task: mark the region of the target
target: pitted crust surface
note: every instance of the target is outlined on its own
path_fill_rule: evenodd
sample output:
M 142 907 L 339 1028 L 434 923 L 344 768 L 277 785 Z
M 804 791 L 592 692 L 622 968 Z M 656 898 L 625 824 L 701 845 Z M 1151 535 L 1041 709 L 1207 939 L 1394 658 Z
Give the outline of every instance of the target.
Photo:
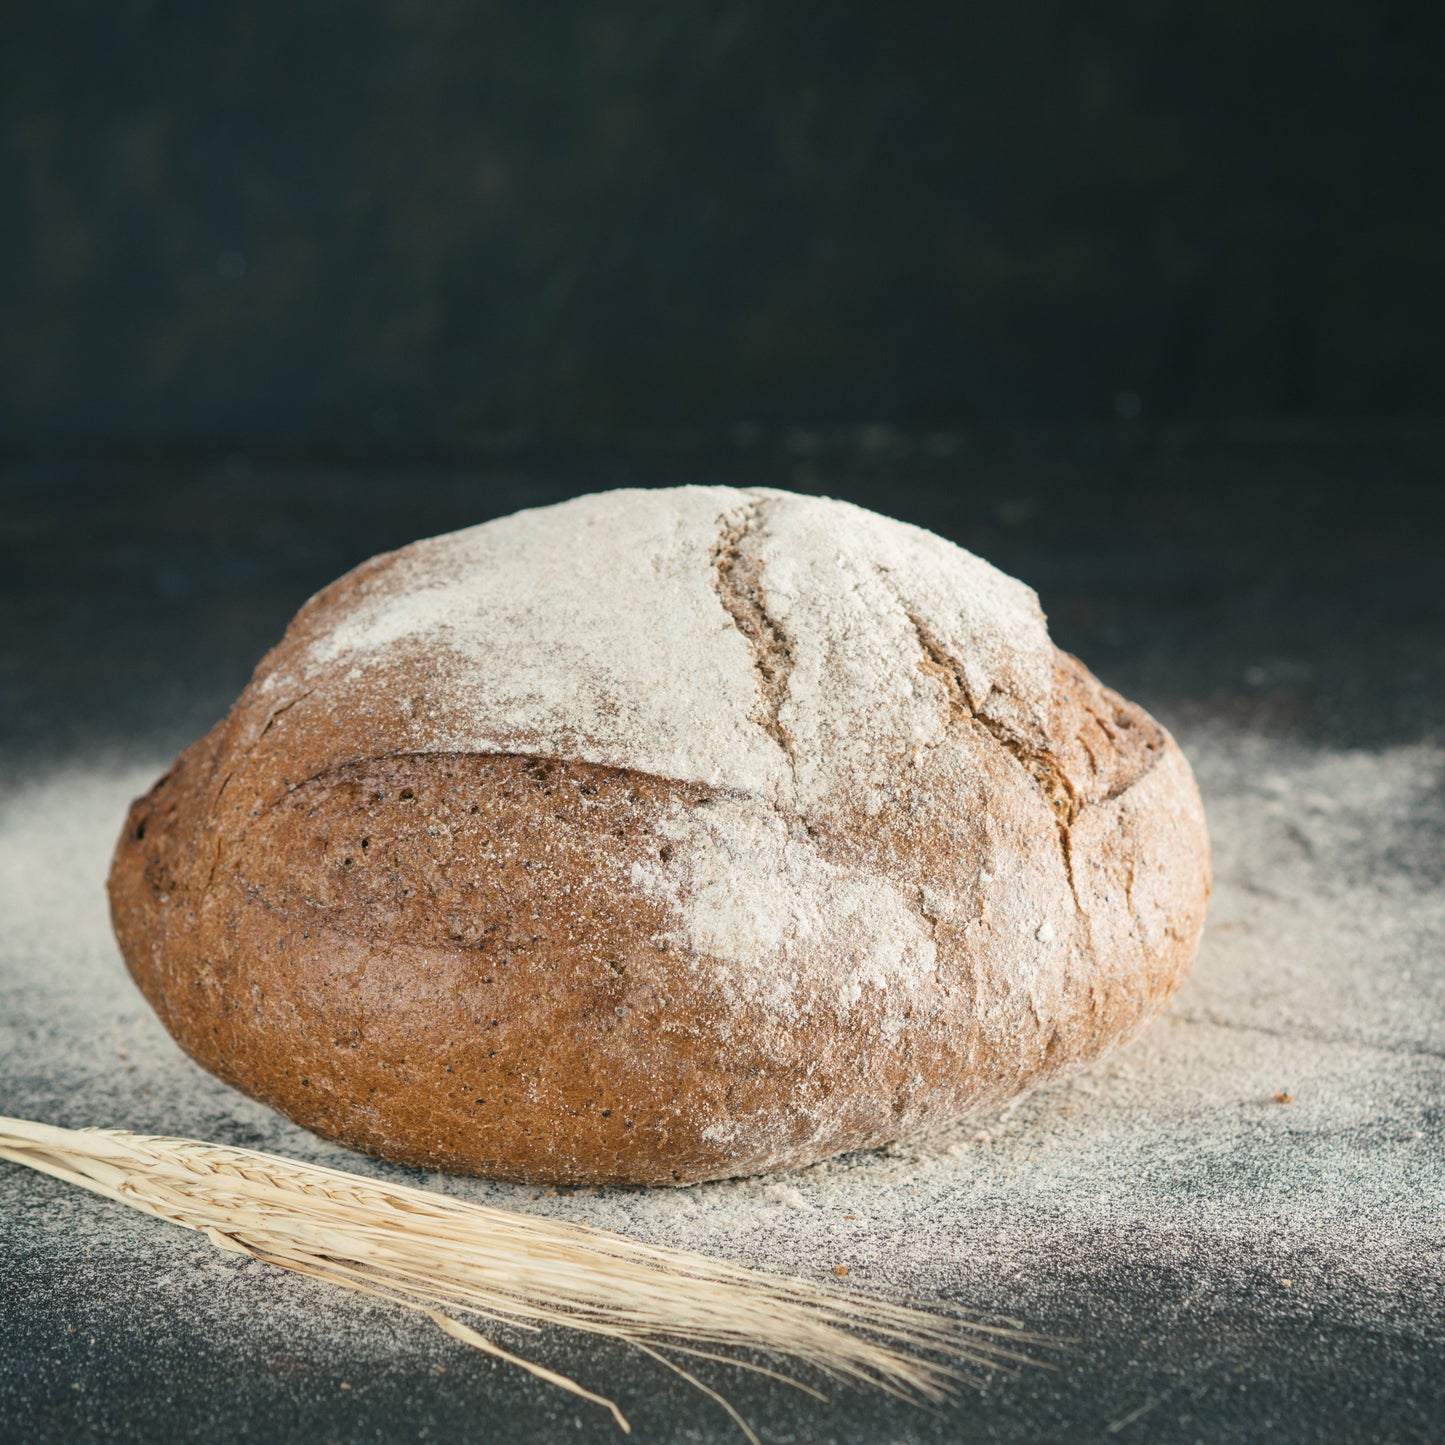
M 938 537 L 840 503 L 776 492 L 684 488 L 599 494 L 426 541 L 370 561 L 308 602 L 227 718 L 132 808 L 111 875 L 112 912 L 130 970 L 180 1043 L 215 1073 L 320 1132 L 390 1158 L 501 1177 L 577 1182 L 688 1182 L 805 1162 L 941 1121 L 1099 1052 L 1156 1012 L 1193 962 L 1208 892 L 1208 839 L 1189 767 L 1165 731 L 1051 645 L 1033 592 Z

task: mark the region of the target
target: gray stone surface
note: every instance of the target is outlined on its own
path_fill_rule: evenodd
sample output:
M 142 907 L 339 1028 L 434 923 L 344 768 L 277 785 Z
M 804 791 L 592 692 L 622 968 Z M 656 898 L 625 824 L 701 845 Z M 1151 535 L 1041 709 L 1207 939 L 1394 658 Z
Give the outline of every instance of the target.
M 781 437 L 746 450 L 669 444 L 587 456 L 528 456 L 435 474 L 327 471 L 244 462 L 31 464 L 5 472 L 0 579 L 0 1113 L 195 1135 L 396 1174 L 311 1138 L 201 1073 L 166 1038 L 125 975 L 108 933 L 100 881 L 125 800 L 223 707 L 305 594 L 380 546 L 617 481 L 753 480 L 829 490 L 945 532 L 1038 586 L 1057 639 L 1172 726 L 1197 767 L 1215 840 L 1217 888 L 1199 968 L 1164 1018 L 1126 1050 L 1001 1112 L 927 1139 L 773 1178 L 675 1191 L 585 1191 L 559 1196 L 476 1181 L 421 1182 L 816 1277 L 846 1262 L 848 1281 L 1018 1318 L 1055 1340 L 1037 1366 L 990 1380 L 938 1415 L 855 1394 L 825 1406 L 740 1373 L 708 1372 L 769 1441 L 1433 1441 L 1445 1433 L 1445 611 L 1437 434 L 1314 431 L 925 438 Z M 606 1419 L 388 1309 L 217 1254 L 205 1241 L 9 1166 L 0 1172 L 0 1436 L 31 1441 L 612 1439 Z M 722 1412 L 650 1363 L 594 1343 L 505 1339 L 617 1397 L 643 1440 L 736 1438 Z

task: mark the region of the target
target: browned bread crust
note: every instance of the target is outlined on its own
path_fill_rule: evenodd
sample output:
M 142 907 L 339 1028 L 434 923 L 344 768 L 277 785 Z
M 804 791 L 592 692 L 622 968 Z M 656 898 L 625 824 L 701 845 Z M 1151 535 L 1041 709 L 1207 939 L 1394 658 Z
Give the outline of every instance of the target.
M 965 672 L 920 621 L 910 664 L 946 710 L 942 741 L 899 761 L 885 802 L 788 805 L 732 787 L 524 750 L 417 749 L 382 710 L 339 711 L 326 687 L 277 689 L 275 677 L 303 677 L 299 654 L 352 606 L 383 557 L 309 603 L 231 713 L 133 806 L 115 855 L 109 888 L 116 933 L 133 976 L 172 1034 L 206 1069 L 317 1132 L 387 1158 L 446 1170 L 558 1183 L 684 1183 L 804 1163 L 942 1122 L 1100 1053 L 1154 1014 L 1185 977 L 1197 949 L 1209 888 L 1208 843 L 1196 788 L 1174 740 L 1145 713 L 1099 684 L 1076 659 L 1057 652 L 1045 727 L 1002 722 L 971 701 Z M 794 949 L 783 995 L 740 989 L 680 931 L 661 879 L 687 864 L 678 840 L 690 826 L 737 808 L 763 809 L 791 849 L 842 878 L 886 878 L 930 943 L 930 965 L 903 987 L 841 985 L 831 934 Z M 400 656 L 386 686 L 406 692 L 416 661 Z

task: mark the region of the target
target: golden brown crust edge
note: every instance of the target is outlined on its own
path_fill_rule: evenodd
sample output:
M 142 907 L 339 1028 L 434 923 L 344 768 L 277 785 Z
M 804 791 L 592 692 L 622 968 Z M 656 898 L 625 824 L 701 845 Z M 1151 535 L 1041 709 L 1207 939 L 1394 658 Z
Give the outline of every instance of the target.
M 252 763 L 243 707 L 192 747 L 130 812 L 111 867 L 110 898 L 117 936 L 131 974 L 181 1046 L 210 1071 L 318 1133 L 399 1162 L 500 1178 L 562 1183 L 680 1184 L 808 1162 L 937 1124 L 1097 1055 L 1151 1018 L 1185 978 L 1198 945 L 1209 890 L 1208 837 L 1189 766 L 1165 731 L 1062 653 L 1048 744 L 996 737 L 960 703 L 961 726 L 992 816 L 964 816 L 955 837 L 910 825 L 910 810 L 819 833 L 815 845 L 858 867 L 881 866 L 869 840 L 886 837 L 889 869 L 921 883 L 952 880 L 955 916 L 933 917 L 940 981 L 902 1030 L 885 1027 L 881 1001 L 865 998 L 845 1024 L 820 1007 L 799 1019 L 738 1011 L 684 949 L 658 946 L 668 927 L 660 905 L 628 885 L 630 867 L 667 846 L 655 824 L 666 807 L 710 807 L 708 789 L 619 769 L 516 755 L 396 755 L 347 762 L 279 788 Z M 1021 848 L 1054 850 L 1046 865 L 1067 874 L 1079 920 L 1060 987 L 1046 1000 L 1021 995 L 985 928 L 991 901 L 978 860 Z

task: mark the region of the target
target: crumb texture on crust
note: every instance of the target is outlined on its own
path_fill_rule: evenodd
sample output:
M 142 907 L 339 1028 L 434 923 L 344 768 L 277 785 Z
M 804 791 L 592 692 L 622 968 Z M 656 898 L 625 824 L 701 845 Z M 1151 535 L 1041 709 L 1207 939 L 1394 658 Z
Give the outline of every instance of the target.
M 1208 838 L 1189 766 L 1164 730 L 1051 645 L 1033 592 L 941 538 L 841 503 L 771 491 L 692 487 L 598 494 L 419 543 L 365 563 L 306 604 L 229 715 L 132 808 L 111 872 L 112 915 L 129 967 L 173 1034 L 208 1069 L 312 1128 L 369 1151 L 432 1167 L 559 1182 L 687 1182 L 806 1162 L 945 1120 L 1098 1053 L 1156 1012 L 1193 962 L 1208 892 Z

